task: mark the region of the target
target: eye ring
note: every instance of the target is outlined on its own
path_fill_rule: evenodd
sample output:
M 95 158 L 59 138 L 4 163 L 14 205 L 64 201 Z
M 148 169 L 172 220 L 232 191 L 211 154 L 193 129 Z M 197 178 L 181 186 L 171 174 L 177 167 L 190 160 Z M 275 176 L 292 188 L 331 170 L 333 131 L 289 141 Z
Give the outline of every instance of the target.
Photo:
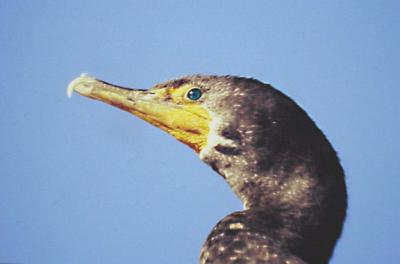
M 200 88 L 196 87 L 191 89 L 187 92 L 186 97 L 190 100 L 195 101 L 201 98 L 202 94 L 202 92 Z

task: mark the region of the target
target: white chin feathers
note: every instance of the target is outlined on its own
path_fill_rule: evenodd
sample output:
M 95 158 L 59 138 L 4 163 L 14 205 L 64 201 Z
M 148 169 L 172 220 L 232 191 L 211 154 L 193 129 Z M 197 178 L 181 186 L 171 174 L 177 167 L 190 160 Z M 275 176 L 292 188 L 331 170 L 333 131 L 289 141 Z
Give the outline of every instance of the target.
M 236 142 L 230 139 L 228 139 L 220 135 L 222 127 L 224 127 L 224 124 L 222 120 L 217 116 L 210 111 L 211 119 L 207 144 L 200 152 L 199 156 L 201 160 L 205 160 L 207 156 L 209 156 L 216 146 L 219 145 L 227 147 L 231 147 L 233 148 L 238 147 Z

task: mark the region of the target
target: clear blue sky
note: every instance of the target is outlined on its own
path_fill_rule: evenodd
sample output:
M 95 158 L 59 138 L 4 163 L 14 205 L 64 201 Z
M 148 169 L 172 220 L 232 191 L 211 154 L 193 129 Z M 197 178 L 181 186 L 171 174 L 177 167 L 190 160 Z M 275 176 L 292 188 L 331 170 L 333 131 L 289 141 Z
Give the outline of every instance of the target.
M 345 230 L 336 250 L 332 263 L 398 263 L 400 256 L 400 207 L 399 108 L 400 88 L 400 1 L 160 1 L 20 1 L 2 0 L 0 4 L 0 228 L 0 263 L 197 263 L 200 248 L 208 233 L 219 219 L 242 206 L 222 178 L 201 162 L 192 150 L 158 129 L 120 110 L 76 95 L 69 101 L 65 93 L 68 82 L 83 72 L 120 85 L 147 88 L 158 82 L 191 73 L 229 74 L 253 77 L 272 84 L 296 100 L 313 118 L 326 134 L 339 153 L 346 172 L 350 203 Z

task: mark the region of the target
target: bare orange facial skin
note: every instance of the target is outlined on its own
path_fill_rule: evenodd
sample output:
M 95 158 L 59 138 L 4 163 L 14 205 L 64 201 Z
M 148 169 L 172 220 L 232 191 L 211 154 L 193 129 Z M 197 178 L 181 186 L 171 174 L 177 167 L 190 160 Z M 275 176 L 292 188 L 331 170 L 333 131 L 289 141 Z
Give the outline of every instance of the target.
M 129 89 L 117 86 L 86 76 L 82 76 L 72 81 L 68 88 L 68 95 L 75 91 L 84 96 L 94 99 L 99 100 L 129 112 L 167 132 L 183 143 L 194 149 L 198 153 L 206 146 L 208 137 L 211 118 L 206 108 L 200 102 L 189 100 L 186 96 L 188 91 L 193 88 L 189 83 L 178 87 L 165 87 L 148 91 Z

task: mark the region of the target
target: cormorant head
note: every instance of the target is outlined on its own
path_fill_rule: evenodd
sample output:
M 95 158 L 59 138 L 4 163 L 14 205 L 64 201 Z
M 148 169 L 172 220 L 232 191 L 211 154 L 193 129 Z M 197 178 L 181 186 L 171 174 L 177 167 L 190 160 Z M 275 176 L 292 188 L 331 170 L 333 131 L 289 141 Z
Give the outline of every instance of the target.
M 301 199 L 306 206 L 309 201 L 303 195 L 316 184 L 315 174 L 311 173 L 317 169 L 314 160 L 326 156 L 325 151 L 334 153 L 326 139 L 303 110 L 289 98 L 271 86 L 253 79 L 229 76 L 214 76 L 194 75 L 158 84 L 148 90 L 132 89 L 114 85 L 86 76 L 82 76 L 73 81 L 68 88 L 69 95 L 74 91 L 91 98 L 100 100 L 129 112 L 164 130 L 196 151 L 199 157 L 226 179 L 247 208 L 263 205 L 270 205 L 273 194 L 281 202 L 287 203 L 296 202 L 296 207 Z M 296 175 L 301 177 L 290 177 Z

